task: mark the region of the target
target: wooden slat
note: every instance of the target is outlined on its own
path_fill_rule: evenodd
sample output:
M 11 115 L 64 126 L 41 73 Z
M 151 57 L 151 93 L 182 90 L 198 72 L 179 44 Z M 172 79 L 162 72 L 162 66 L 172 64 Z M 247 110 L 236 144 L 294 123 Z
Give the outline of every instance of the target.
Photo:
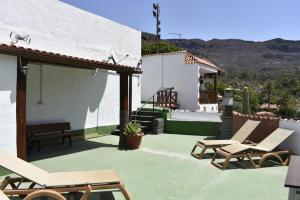
M 300 167 L 300 156 L 292 156 L 290 162 L 288 171 L 285 183 L 286 188 L 287 187 L 300 188 L 300 175 L 299 171 Z
M 56 123 L 46 124 L 28 125 L 27 128 L 27 134 L 45 133 L 51 132 L 55 132 L 69 130 L 71 129 L 70 124 L 69 122 L 64 122 L 62 123 Z

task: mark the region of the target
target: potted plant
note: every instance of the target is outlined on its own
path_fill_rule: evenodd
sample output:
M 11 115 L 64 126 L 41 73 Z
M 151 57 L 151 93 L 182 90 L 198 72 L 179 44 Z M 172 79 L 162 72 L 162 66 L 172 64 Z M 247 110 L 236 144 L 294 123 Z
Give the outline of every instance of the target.
M 144 134 L 142 131 L 141 126 L 139 123 L 135 122 L 128 122 L 125 127 L 124 132 L 125 137 L 128 149 L 138 149 L 140 146 L 142 138 Z

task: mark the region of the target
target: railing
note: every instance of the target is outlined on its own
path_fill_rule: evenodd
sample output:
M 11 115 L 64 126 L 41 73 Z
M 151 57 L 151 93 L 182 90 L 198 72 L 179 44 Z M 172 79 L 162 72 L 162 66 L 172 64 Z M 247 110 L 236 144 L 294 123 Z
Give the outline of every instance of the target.
M 152 111 L 154 114 L 155 110 L 155 105 L 163 107 L 165 107 L 173 109 L 178 108 L 177 99 L 177 92 L 171 91 L 175 88 L 171 87 L 173 88 L 161 88 L 145 101 L 140 108 L 136 111 L 137 115 L 146 105 L 151 103 L 152 105 Z M 155 103 L 155 95 L 157 95 L 157 100 Z M 139 115 L 139 122 L 141 121 L 141 117 Z M 132 120 L 132 117 L 130 117 L 131 119 L 129 120 Z
M 147 104 L 152 103 L 152 109 L 154 113 L 155 101 L 155 96 L 157 93 L 156 91 L 152 96 L 147 99 L 140 108 L 136 111 L 137 113 L 143 109 Z M 159 91 L 162 89 L 160 88 L 158 91 Z
M 217 91 L 200 91 L 200 95 L 199 102 L 201 104 L 207 104 L 218 103 L 218 95 Z
M 177 99 L 177 92 L 173 91 L 174 89 L 174 87 L 170 88 L 166 88 L 162 89 L 157 92 L 157 98 L 156 105 L 162 107 L 174 109 L 178 108 Z

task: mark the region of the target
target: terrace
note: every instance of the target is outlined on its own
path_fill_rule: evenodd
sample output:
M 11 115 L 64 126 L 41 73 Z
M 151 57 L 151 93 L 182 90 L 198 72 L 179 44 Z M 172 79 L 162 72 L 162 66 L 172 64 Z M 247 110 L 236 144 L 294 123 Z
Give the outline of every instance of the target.
M 29 154 L 29 159 L 33 164 L 51 172 L 81 170 L 108 169 L 113 169 L 117 171 L 124 183 L 132 198 L 140 200 L 182 199 L 195 200 L 209 199 L 218 200 L 241 200 L 255 199 L 258 200 L 277 200 L 287 199 L 288 193 L 288 189 L 284 187 L 284 181 L 288 167 L 271 166 L 259 169 L 252 169 L 249 163 L 245 162 L 234 162 L 230 165 L 228 170 L 223 171 L 218 169 L 210 164 L 210 159 L 198 160 L 190 156 L 191 149 L 196 140 L 200 138 L 199 136 L 190 136 L 166 134 L 160 135 L 148 135 L 143 138 L 142 146 L 139 150 L 129 151 L 122 151 L 118 150 L 118 137 L 112 135 L 81 141 L 74 142 L 73 148 L 65 146 L 44 147 L 42 152 Z M 103 192 L 93 194 L 92 199 L 118 200 L 123 198 L 120 192 Z

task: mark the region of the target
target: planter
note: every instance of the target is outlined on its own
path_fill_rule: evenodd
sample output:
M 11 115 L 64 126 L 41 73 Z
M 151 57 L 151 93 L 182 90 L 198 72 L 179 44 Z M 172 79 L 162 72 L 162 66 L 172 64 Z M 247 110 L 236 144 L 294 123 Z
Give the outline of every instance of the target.
M 138 149 L 140 146 L 142 139 L 142 138 L 144 134 L 142 133 L 140 133 L 136 135 L 125 135 L 126 143 L 127 143 L 127 147 L 130 149 Z

